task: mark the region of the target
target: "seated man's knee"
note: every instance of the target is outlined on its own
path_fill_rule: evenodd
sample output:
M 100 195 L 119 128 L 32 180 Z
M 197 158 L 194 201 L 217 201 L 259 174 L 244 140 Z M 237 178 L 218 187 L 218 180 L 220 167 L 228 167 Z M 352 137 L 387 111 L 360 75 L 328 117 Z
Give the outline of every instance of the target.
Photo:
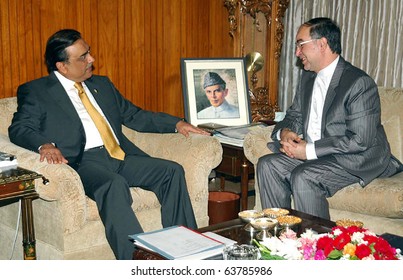
M 272 154 L 268 154 L 268 155 L 263 156 L 258 159 L 257 166 L 257 170 L 265 170 L 266 168 L 271 166 L 274 159 L 273 155 Z
M 309 176 L 305 166 L 304 165 L 300 165 L 293 169 L 293 170 L 291 173 L 290 179 L 292 187 L 293 186 L 303 186 L 306 181 L 312 178 Z

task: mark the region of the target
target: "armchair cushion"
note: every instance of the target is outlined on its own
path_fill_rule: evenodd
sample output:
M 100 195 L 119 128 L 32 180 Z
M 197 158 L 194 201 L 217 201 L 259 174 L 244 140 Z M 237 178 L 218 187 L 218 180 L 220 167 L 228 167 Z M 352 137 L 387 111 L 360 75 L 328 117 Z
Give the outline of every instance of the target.
M 328 198 L 329 204 L 331 208 L 345 210 L 347 211 L 382 217 L 395 218 L 403 218 L 403 172 L 401 172 L 389 178 L 378 178 L 374 180 L 364 188 L 357 183 L 344 188 L 336 193 L 333 197 Z

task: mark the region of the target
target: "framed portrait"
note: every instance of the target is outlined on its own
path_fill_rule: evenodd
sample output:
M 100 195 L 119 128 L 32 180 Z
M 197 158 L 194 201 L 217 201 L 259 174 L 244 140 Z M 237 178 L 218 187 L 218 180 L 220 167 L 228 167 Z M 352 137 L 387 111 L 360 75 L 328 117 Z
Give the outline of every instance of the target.
M 207 59 L 193 58 L 181 58 L 182 84 L 183 88 L 185 116 L 187 121 L 193 125 L 210 124 L 217 124 L 227 126 L 234 126 L 250 124 L 251 120 L 250 104 L 247 81 L 245 58 L 211 58 Z

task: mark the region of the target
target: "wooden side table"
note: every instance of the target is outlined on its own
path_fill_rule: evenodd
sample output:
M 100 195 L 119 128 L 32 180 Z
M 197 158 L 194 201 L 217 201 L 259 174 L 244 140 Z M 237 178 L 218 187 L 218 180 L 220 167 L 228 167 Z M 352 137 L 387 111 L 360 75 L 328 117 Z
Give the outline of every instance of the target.
M 32 201 L 40 196 L 35 190 L 35 184 L 34 180 L 43 176 L 32 171 L 18 167 L 0 172 L 0 201 L 10 202 L 14 202 L 21 199 L 22 215 L 23 245 L 24 260 L 36 260 L 36 252 L 33 214 L 32 207 Z
M 218 173 L 235 177 L 241 177 L 241 209 L 244 210 L 248 209 L 248 191 L 249 175 L 254 174 L 254 169 L 252 164 L 246 157 L 243 150 L 243 147 L 240 147 L 228 144 L 221 143 L 223 150 L 223 158 L 221 164 L 214 170 Z M 225 177 L 221 177 L 221 183 L 220 185 L 222 191 L 225 187 Z

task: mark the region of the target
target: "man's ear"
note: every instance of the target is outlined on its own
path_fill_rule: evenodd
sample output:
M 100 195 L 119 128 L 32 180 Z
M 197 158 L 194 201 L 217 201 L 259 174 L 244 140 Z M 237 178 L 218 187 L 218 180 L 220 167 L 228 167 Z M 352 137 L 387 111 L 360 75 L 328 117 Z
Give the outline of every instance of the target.
M 56 66 L 59 72 L 63 74 L 64 74 L 68 71 L 67 70 L 66 66 L 64 62 L 56 62 Z
M 319 39 L 318 39 L 320 44 L 320 48 L 323 50 L 327 47 L 328 43 L 327 38 L 323 37 Z

